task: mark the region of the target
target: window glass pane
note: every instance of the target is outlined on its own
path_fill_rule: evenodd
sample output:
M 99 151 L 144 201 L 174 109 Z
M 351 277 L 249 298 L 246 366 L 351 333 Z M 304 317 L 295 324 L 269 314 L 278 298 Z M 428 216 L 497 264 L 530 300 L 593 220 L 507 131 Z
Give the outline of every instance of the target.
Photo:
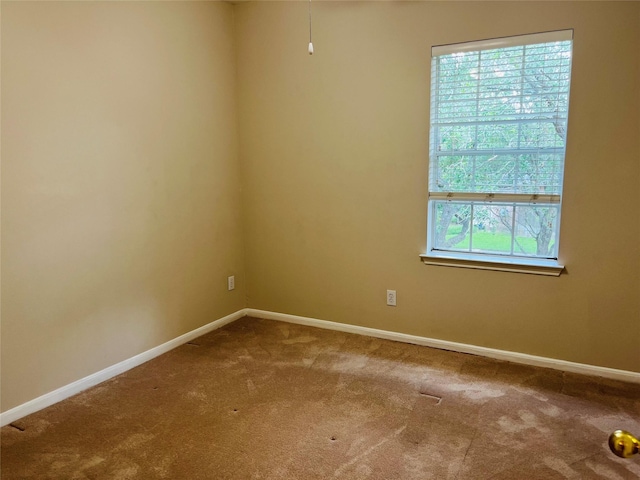
M 436 156 L 432 163 L 430 182 L 430 191 L 435 192 L 512 193 L 517 194 L 560 194 L 562 189 L 563 163 L 561 155 L 547 155 L 531 153 L 529 154 L 510 154 L 456 155 Z
M 566 128 L 566 121 L 557 119 L 552 121 L 530 121 L 517 125 L 518 131 L 517 137 L 519 148 L 534 149 L 539 149 L 547 147 L 563 148 Z
M 540 188 L 546 193 L 560 194 L 561 188 L 567 120 L 572 42 L 566 41 L 471 52 L 463 52 L 435 57 L 432 81 L 432 162 L 436 163 L 432 177 L 455 187 L 455 191 L 475 191 L 497 193 L 540 193 Z M 486 170 L 465 172 L 466 185 L 461 183 L 460 166 L 474 161 L 468 158 L 460 158 L 461 163 L 449 158 L 445 161 L 435 157 L 466 157 L 470 155 L 486 155 L 483 160 L 512 155 L 511 159 L 502 162 L 511 162 L 516 168 L 505 177 L 504 172 L 493 172 L 498 182 L 486 177 Z M 500 168 L 500 161 L 494 163 Z
M 433 163 L 437 168 L 433 169 L 431 179 L 431 191 L 441 191 L 460 192 L 471 191 L 471 186 L 473 183 L 473 178 L 474 158 L 462 156 L 438 156 Z
M 473 234 L 472 237 L 472 251 L 476 252 L 496 254 L 505 254 L 510 255 L 512 251 L 512 227 L 514 206 L 510 205 L 501 205 L 489 204 L 487 205 L 476 205 L 474 209 Z
M 516 179 L 516 183 L 514 186 L 514 193 L 549 194 L 560 194 L 562 189 L 563 159 L 558 155 L 547 155 L 529 154 L 519 156 L 517 163 L 518 167 Z
M 516 208 L 515 242 L 514 253 L 517 255 L 535 256 L 547 258 L 557 258 L 558 221 L 558 206 L 531 206 L 521 205 Z
M 470 238 L 469 231 L 471 219 L 471 204 L 460 203 L 456 202 L 439 202 L 434 202 L 433 208 L 435 221 L 432 226 L 434 233 L 433 239 L 434 243 L 433 247 L 441 250 L 464 251 L 468 251 L 470 245 L 469 240 Z
M 473 125 L 458 125 L 454 126 L 450 125 L 443 125 L 438 130 L 438 146 L 437 148 L 439 152 L 451 152 L 461 150 L 471 150 L 476 148 L 476 132 L 477 126 Z
M 517 157 L 513 155 L 493 155 L 489 156 L 476 157 L 474 186 L 472 191 L 481 192 L 491 192 L 495 193 L 506 192 L 511 192 L 516 189 L 514 185 L 517 174 Z
M 515 203 L 432 201 L 432 205 L 435 222 L 432 226 L 433 232 L 433 248 L 438 250 L 500 255 L 510 255 L 530 257 L 557 258 L 558 217 L 559 205 L 536 205 Z

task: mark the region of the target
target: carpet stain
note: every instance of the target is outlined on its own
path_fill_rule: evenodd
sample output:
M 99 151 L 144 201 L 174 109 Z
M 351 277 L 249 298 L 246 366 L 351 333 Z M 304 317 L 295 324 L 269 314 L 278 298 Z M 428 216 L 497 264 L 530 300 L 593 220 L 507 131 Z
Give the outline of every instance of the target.
M 605 465 L 591 461 L 586 461 L 586 466 L 591 470 L 602 478 L 609 480 L 625 480 L 625 477 L 622 476 L 609 467 Z
M 363 368 L 368 363 L 369 359 L 366 355 L 345 353 L 336 353 L 331 360 L 331 371 L 340 372 L 352 372 Z
M 255 384 L 252 379 L 250 379 L 250 378 L 246 380 L 246 382 L 248 394 L 252 396 L 257 394 L 257 390 L 258 390 Z
M 456 383 L 446 386 L 450 391 L 457 392 L 462 392 L 463 396 L 471 401 L 484 402 L 488 400 L 504 396 L 506 393 L 505 389 L 501 389 L 490 385 L 485 385 L 474 383 L 470 385 L 467 383 Z
M 517 433 L 531 429 L 536 429 L 543 433 L 548 433 L 549 429 L 541 425 L 538 421 L 537 417 L 532 413 L 528 411 L 520 411 L 518 414 L 518 419 L 513 419 L 506 416 L 503 416 L 497 421 L 503 431 L 509 433 Z
M 435 476 L 434 472 L 430 471 L 429 465 L 425 463 L 418 452 L 414 450 L 403 453 L 403 463 L 407 471 L 411 476 L 411 478 L 418 478 L 422 480 L 434 480 Z
M 281 324 L 277 326 L 277 328 L 280 331 L 281 335 L 285 338 L 289 338 L 290 334 L 290 329 L 288 324 L 284 323 Z
M 361 464 L 356 467 L 353 478 L 355 480 L 364 480 L 368 478 L 372 475 L 373 471 L 371 467 L 365 464 Z
M 164 456 L 160 461 L 153 465 L 153 469 L 156 475 L 160 478 L 170 478 L 170 467 L 172 463 L 172 458 L 168 456 Z
M 112 451 L 116 452 L 134 449 L 150 441 L 155 438 L 155 435 L 151 434 L 136 433 L 129 436 L 116 447 Z
M 571 468 L 566 462 L 559 458 L 548 456 L 543 457 L 543 463 L 550 468 L 555 471 L 559 473 L 566 479 L 580 479 L 580 474 Z
M 208 395 L 204 392 L 199 390 L 192 390 L 188 392 L 187 392 L 186 396 L 189 398 L 194 399 L 198 401 L 202 401 L 206 400 L 207 396 Z
M 292 345 L 313 342 L 317 340 L 317 338 L 312 336 L 298 336 L 300 337 L 293 338 L 289 338 L 281 342 L 286 345 Z
M 531 387 L 519 385 L 514 385 L 510 387 L 510 388 L 522 394 L 530 396 L 537 400 L 546 402 L 549 401 L 549 396 L 545 395 L 543 391 Z M 535 379 L 537 377 L 531 377 Z
M 540 412 L 550 417 L 557 418 L 561 416 L 565 412 L 561 409 L 553 405 L 547 405 L 539 409 Z
M 399 435 L 405 430 L 406 426 L 402 426 L 394 431 L 392 434 L 384 438 L 376 444 L 368 448 L 347 462 L 341 465 L 334 473 L 334 478 L 340 478 L 346 470 L 364 458 L 372 454 L 375 450 L 379 448 L 391 440 Z
M 129 466 L 120 468 L 114 471 L 112 477 L 109 477 L 115 480 L 130 480 L 134 479 L 137 475 L 140 468 L 138 465 L 131 465 Z
M 613 431 L 619 428 L 619 416 L 612 414 L 610 415 L 593 416 L 586 419 L 587 423 L 595 427 L 605 434 L 609 434 Z M 625 429 L 632 432 L 640 432 L 640 421 L 634 420 L 626 425 Z
M 639 465 L 637 461 L 635 462 L 626 462 L 626 467 L 628 471 L 632 473 L 635 477 L 636 478 L 640 478 L 640 463 Z
M 101 464 L 105 459 L 99 456 L 95 456 L 87 460 L 78 462 L 80 463 L 78 468 L 72 473 L 71 478 L 72 479 L 90 478 L 85 475 L 85 471 L 95 467 Z

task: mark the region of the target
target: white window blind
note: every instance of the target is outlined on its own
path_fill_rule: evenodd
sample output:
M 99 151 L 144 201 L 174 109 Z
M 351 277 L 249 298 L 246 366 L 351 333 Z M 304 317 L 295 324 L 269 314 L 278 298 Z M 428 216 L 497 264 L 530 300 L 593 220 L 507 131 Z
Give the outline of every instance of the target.
M 433 47 L 432 52 L 431 116 L 429 183 L 429 222 L 428 249 L 432 252 L 442 251 L 557 259 L 558 238 L 566 140 L 572 55 L 572 31 L 568 30 Z

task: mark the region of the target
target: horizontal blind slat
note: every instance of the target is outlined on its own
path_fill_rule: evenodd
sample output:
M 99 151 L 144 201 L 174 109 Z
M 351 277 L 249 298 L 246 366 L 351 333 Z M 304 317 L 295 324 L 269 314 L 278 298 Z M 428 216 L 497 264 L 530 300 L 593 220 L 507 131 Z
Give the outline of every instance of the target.
M 447 156 L 448 157 L 454 156 L 458 157 L 463 156 L 485 156 L 492 153 L 498 153 L 501 155 L 528 155 L 532 154 L 549 155 L 561 155 L 565 151 L 564 147 L 551 147 L 529 148 L 518 149 L 494 147 L 495 148 L 456 150 L 439 150 L 434 152 L 434 156 L 439 157 Z
M 561 199 L 560 195 L 538 194 L 508 194 L 494 193 L 490 194 L 457 192 L 429 192 L 429 198 L 436 200 L 461 201 L 498 202 L 533 203 L 560 203 Z

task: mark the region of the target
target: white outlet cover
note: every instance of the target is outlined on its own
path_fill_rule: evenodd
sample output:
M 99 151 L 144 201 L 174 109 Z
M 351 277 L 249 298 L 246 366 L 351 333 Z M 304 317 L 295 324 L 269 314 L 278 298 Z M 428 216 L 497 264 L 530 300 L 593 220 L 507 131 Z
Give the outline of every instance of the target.
M 396 291 L 394 290 L 387 290 L 387 305 L 392 306 L 396 306 L 397 298 Z

